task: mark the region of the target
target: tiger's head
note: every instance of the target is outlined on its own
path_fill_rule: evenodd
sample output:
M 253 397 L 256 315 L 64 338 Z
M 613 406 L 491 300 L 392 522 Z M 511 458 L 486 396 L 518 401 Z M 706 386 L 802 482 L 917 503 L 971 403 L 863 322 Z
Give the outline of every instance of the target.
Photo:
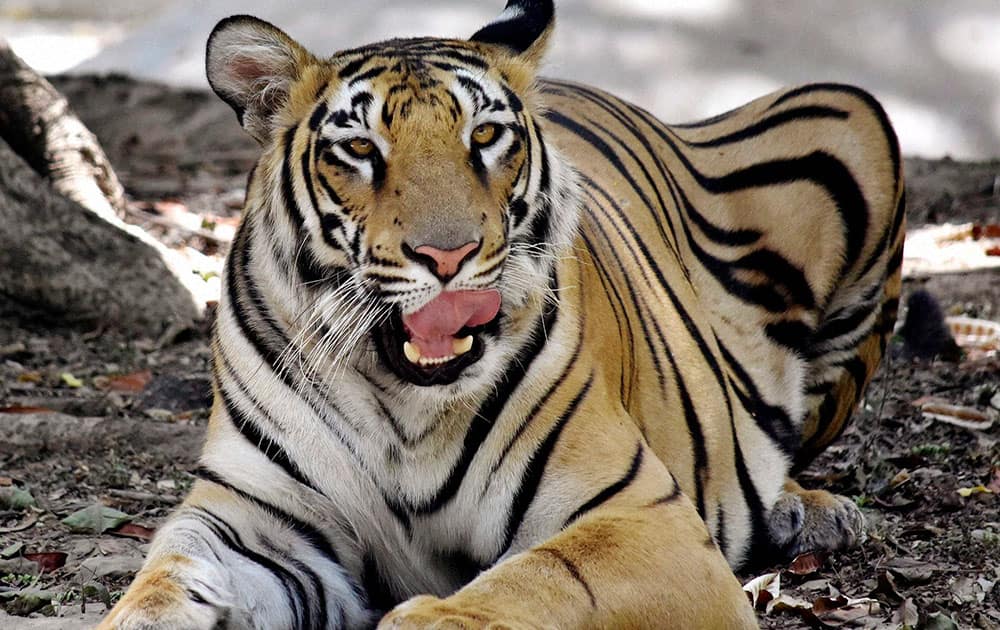
M 516 348 L 510 339 L 528 328 L 521 320 L 538 310 L 551 290 L 554 262 L 573 240 L 578 212 L 574 174 L 543 137 L 534 78 L 554 22 L 552 1 L 510 0 L 499 17 L 466 40 L 426 38 L 392 40 L 317 58 L 272 25 L 252 17 L 235 16 L 218 23 L 207 44 L 207 76 L 215 92 L 235 110 L 244 129 L 262 144 L 265 150 L 250 180 L 245 220 L 257 235 L 253 258 L 273 276 L 285 278 L 262 290 L 273 313 L 288 329 L 298 355 L 328 367 L 346 361 L 406 386 L 447 386 L 449 394 L 494 381 Z

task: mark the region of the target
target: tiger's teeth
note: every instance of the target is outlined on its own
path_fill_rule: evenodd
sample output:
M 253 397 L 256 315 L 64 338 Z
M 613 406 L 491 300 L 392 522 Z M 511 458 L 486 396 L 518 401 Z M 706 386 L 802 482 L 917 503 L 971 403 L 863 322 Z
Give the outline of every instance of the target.
M 408 361 L 412 363 L 418 363 L 421 358 L 421 352 L 417 346 L 406 340 L 403 345 L 403 352 Z
M 446 363 L 457 358 L 453 355 L 448 356 L 431 358 L 427 357 L 422 357 L 418 362 L 419 365 L 424 367 L 431 366 L 441 365 Z
M 455 356 L 460 356 L 470 351 L 473 345 L 473 335 L 469 335 L 461 339 L 453 339 L 453 352 Z

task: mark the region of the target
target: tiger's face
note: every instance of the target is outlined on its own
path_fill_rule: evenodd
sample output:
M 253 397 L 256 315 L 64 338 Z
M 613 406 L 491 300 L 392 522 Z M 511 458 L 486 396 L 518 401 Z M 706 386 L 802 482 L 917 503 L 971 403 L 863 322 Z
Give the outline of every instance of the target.
M 400 378 L 419 385 L 451 383 L 484 355 L 488 337 L 500 334 L 500 310 L 508 303 L 522 299 L 501 283 L 510 251 L 509 232 L 514 191 L 527 160 L 529 114 L 502 78 L 470 47 L 417 40 L 395 44 L 390 53 L 363 62 L 350 73 L 314 109 L 313 178 L 320 217 L 313 243 L 321 249 L 330 246 L 329 263 L 349 265 L 362 280 L 359 284 L 390 310 L 372 332 L 380 361 Z M 478 73 L 467 68 L 473 60 L 483 65 Z M 456 54 L 465 57 L 465 66 L 454 65 Z
M 410 385 L 427 386 L 492 380 L 509 349 L 504 340 L 524 308 L 545 294 L 556 253 L 571 240 L 575 222 L 570 174 L 553 166 L 553 150 L 545 146 L 533 104 L 534 65 L 539 51 L 516 51 L 483 42 L 430 39 L 397 40 L 341 53 L 325 61 L 317 60 L 275 28 L 250 18 L 237 18 L 219 25 L 209 42 L 209 76 L 216 91 L 236 109 L 245 127 L 267 147 L 257 175 L 291 213 L 296 267 L 310 269 L 301 286 L 309 294 L 309 313 L 288 318 L 307 322 L 294 336 L 304 345 L 323 348 L 323 355 L 352 352 L 327 341 L 332 337 L 372 350 L 377 368 Z M 275 75 L 288 77 L 275 87 Z M 213 73 L 213 56 L 220 67 Z

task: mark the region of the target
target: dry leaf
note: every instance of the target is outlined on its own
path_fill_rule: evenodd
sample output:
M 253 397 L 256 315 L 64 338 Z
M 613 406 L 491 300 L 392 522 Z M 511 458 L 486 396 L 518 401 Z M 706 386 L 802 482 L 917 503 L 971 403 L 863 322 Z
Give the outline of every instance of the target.
M 131 523 L 126 523 L 109 532 L 112 535 L 130 538 L 144 542 L 149 542 L 154 536 L 155 530 L 139 525 Z
M 896 488 L 910 481 L 911 477 L 908 471 L 904 469 L 898 473 L 889 481 L 888 486 L 891 488 Z
M 905 600 L 898 591 L 895 581 L 891 573 L 883 569 L 877 573 L 877 586 L 869 595 L 873 597 L 877 597 L 888 604 L 897 605 L 901 603 Z
M 33 406 L 27 406 L 14 405 L 8 406 L 0 407 L 0 413 L 17 414 L 22 414 L 45 413 L 53 411 L 48 408 Z
M 973 487 L 963 487 L 957 489 L 957 493 L 964 498 L 979 494 L 992 494 L 993 491 L 981 484 Z
M 837 627 L 850 624 L 862 618 L 882 615 L 882 609 L 878 602 L 870 598 L 849 599 L 842 596 L 835 598 L 821 598 L 814 603 L 813 613 L 821 624 L 826 627 Z M 842 605 L 834 607 L 829 607 L 842 601 Z M 821 600 L 828 600 L 821 604 Z
M 77 378 L 72 374 L 68 372 L 64 372 L 60 374 L 60 378 L 65 385 L 71 388 L 79 388 L 84 385 L 83 381 Z
M 1000 225 L 996 224 L 973 224 L 972 231 L 972 236 L 974 240 L 979 240 L 983 238 L 1000 238 Z
M 891 621 L 896 624 L 899 624 L 903 629 L 916 627 L 919 622 L 919 612 L 912 598 L 906 598 L 893 614 Z
M 99 504 L 95 504 L 75 512 L 60 521 L 76 533 L 102 533 L 108 530 L 116 528 L 132 519 L 129 515 L 109 507 Z
M 746 583 L 743 587 L 755 609 L 762 607 L 780 595 L 780 573 L 769 573 L 757 577 Z
M 923 630 L 959 630 L 959 627 L 950 617 L 943 613 L 938 612 L 929 614 L 923 626 Z
M 827 556 L 826 552 L 812 552 L 810 553 L 801 554 L 795 558 L 789 566 L 788 571 L 796 575 L 809 575 L 814 573 L 823 566 Z
M 130 374 L 113 376 L 109 377 L 107 383 L 108 388 L 114 391 L 129 393 L 138 393 L 144 390 L 152 379 L 152 374 L 148 369 Z
M 976 430 L 985 430 L 991 428 L 994 422 L 991 415 L 974 408 L 944 403 L 935 400 L 931 400 L 919 405 L 924 417 L 933 419 L 964 428 Z
M 939 568 L 932 564 L 907 558 L 896 558 L 886 564 L 885 568 L 897 577 L 911 584 L 921 583 L 929 581 L 932 577 L 935 570 L 939 570 Z
M 795 597 L 786 593 L 782 593 L 766 605 L 765 614 L 770 614 L 773 612 L 793 612 L 801 614 L 811 612 L 813 605 L 806 600 Z
M 17 377 L 17 381 L 20 383 L 39 383 L 44 379 L 41 373 L 33 371 L 21 373 Z
M 36 553 L 27 553 L 22 555 L 26 559 L 36 562 L 39 566 L 41 573 L 49 573 L 62 568 L 65 564 L 68 554 L 64 552 L 40 552 Z

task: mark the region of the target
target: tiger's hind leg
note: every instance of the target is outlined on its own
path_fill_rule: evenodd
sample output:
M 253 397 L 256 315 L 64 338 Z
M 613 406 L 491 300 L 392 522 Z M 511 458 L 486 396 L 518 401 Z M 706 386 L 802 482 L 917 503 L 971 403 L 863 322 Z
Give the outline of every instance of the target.
M 900 267 L 903 239 L 902 224 L 903 200 L 900 196 L 891 222 L 885 225 L 885 249 L 883 254 L 857 271 L 864 284 L 844 287 L 840 304 L 826 317 L 814 336 L 814 343 L 805 350 L 811 357 L 811 367 L 806 385 L 807 412 L 793 470 L 800 470 L 844 431 L 884 354 L 895 320 L 900 290 Z M 789 559 L 809 551 L 834 551 L 852 548 L 865 540 L 864 518 L 859 508 L 851 499 L 821 490 L 807 490 L 789 478 L 767 518 L 772 543 Z
M 845 136 L 853 138 L 854 149 L 843 152 L 844 160 L 865 203 L 856 209 L 855 222 L 844 224 L 848 231 L 856 229 L 853 256 L 845 245 L 845 256 L 816 315 L 815 324 L 798 349 L 806 367 L 802 387 L 804 414 L 799 445 L 793 455 L 792 474 L 803 469 L 846 429 L 882 359 L 894 327 L 901 288 L 901 267 L 905 225 L 905 200 L 901 159 L 888 119 L 875 100 L 853 89 L 822 85 L 803 90 L 801 98 L 812 99 L 850 111 Z M 852 500 L 820 490 L 806 490 L 789 478 L 768 517 L 772 541 L 790 557 L 813 550 L 839 550 L 855 546 L 864 540 L 864 520 L 861 512 Z

